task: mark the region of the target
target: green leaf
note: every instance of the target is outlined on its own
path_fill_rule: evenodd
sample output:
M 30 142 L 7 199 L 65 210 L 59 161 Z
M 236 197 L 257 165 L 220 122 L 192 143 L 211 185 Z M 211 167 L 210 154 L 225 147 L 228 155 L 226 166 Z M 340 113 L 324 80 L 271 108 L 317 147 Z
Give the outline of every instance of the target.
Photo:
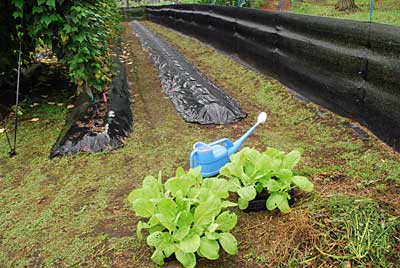
M 270 193 L 279 191 L 280 189 L 281 191 L 282 186 L 283 185 L 274 179 L 271 179 L 267 181 L 266 185 L 265 185 Z
M 13 0 L 12 2 L 15 6 L 16 8 L 21 9 L 23 6 L 23 0 Z
M 216 222 L 218 225 L 217 230 L 220 230 L 224 232 L 229 232 L 237 223 L 237 216 L 236 214 L 231 212 L 226 211 L 222 213 L 217 217 Z
M 282 212 L 287 213 L 291 211 L 290 207 L 289 206 L 288 201 L 285 195 L 281 193 L 272 193 L 267 200 L 266 205 L 268 210 L 272 210 L 278 207 Z
M 286 154 L 282 151 L 278 150 L 274 148 L 268 147 L 266 151 L 265 150 L 264 154 L 269 156 L 273 158 L 280 158 L 284 156 Z
M 191 176 L 198 179 L 202 179 L 201 170 L 201 166 L 199 166 L 195 168 L 191 168 L 188 173 Z
M 43 21 L 46 26 L 47 27 L 48 27 L 50 23 L 57 20 L 57 16 L 54 14 L 50 14 L 52 15 L 43 16 L 41 17 L 41 21 Z
M 183 252 L 188 253 L 196 252 L 200 245 L 200 236 L 192 233 L 193 234 L 190 234 L 186 237 L 179 243 L 179 247 Z
M 191 211 L 182 211 L 182 212 L 179 217 L 177 224 L 180 227 L 186 226 L 190 226 L 193 221 L 193 217 L 192 213 L 189 212 Z
M 151 176 L 146 176 L 143 182 L 142 193 L 142 197 L 150 199 L 157 198 L 161 198 L 163 197 L 162 190 L 162 185 L 155 177 Z
M 240 197 L 239 197 L 238 201 L 238 205 L 241 210 L 242 208 L 242 210 L 247 208 L 249 204 L 249 201 L 245 200 Z
M 32 8 L 32 12 L 33 16 L 35 14 L 39 14 L 45 11 L 46 10 L 44 6 L 35 6 Z
M 219 239 L 220 240 L 218 240 L 222 247 L 228 254 L 232 255 L 236 254 L 238 250 L 237 245 L 237 241 L 233 235 L 229 233 L 221 233 Z
M 147 238 L 146 241 L 149 246 L 156 247 L 156 248 L 159 247 L 162 242 L 164 238 L 164 233 L 160 231 L 159 231 L 151 233 Z
M 207 231 L 210 232 L 215 232 L 217 229 L 219 225 L 220 224 L 215 223 L 211 223 L 207 228 Z
M 48 7 L 56 9 L 54 8 L 56 8 L 55 1 L 56 0 L 47 0 L 46 4 L 47 4 Z
M 159 265 L 163 265 L 164 263 L 164 255 L 162 251 L 163 250 L 156 249 L 152 255 L 151 258 L 155 263 Z
M 299 151 L 295 150 L 292 151 L 284 156 L 282 163 L 282 168 L 287 169 L 291 169 L 296 166 L 296 165 L 299 161 L 301 157 L 301 153 Z
M 273 175 L 278 178 L 285 183 L 289 183 L 289 185 L 293 176 L 293 174 L 291 170 L 289 169 L 280 169 L 273 174 Z
M 173 220 L 176 216 L 177 214 L 177 210 L 175 202 L 173 200 L 165 198 L 160 201 L 157 206 L 159 213 L 160 213 L 169 218 Z
M 132 207 L 135 212 L 137 216 L 146 217 L 150 217 L 154 214 L 155 210 L 155 206 L 154 205 L 150 200 L 144 199 L 137 199 L 139 200 L 135 200 L 132 204 Z
M 186 268 L 194 268 L 196 265 L 196 258 L 194 253 L 186 253 L 178 249 L 175 253 L 175 255 L 178 261 Z
M 189 233 L 191 228 L 189 227 L 191 226 L 188 225 L 181 227 L 177 229 L 174 233 L 174 238 L 176 241 L 180 241 L 184 239 Z
M 233 178 L 228 181 L 230 185 L 229 191 L 233 192 L 237 192 L 241 187 L 241 184 L 239 179 L 237 178 Z
M 215 240 L 210 240 L 205 237 L 201 237 L 200 247 L 199 248 L 198 253 L 200 253 L 199 255 L 211 260 L 215 260 L 219 258 L 219 251 L 220 247 L 217 241 Z
M 208 178 L 203 180 L 203 187 L 209 189 L 211 193 L 220 198 L 227 198 L 229 195 L 229 190 L 231 187 L 231 185 L 224 179 L 212 178 Z
M 213 218 L 219 214 L 221 209 L 221 203 L 220 199 L 210 197 L 207 202 L 203 203 L 202 203 L 195 209 L 194 214 L 194 227 L 203 227 L 210 224 L 213 220 Z
M 220 237 L 219 234 L 220 233 L 212 232 L 205 232 L 205 237 L 206 235 L 207 239 L 212 240 L 216 240 Z
M 151 227 L 146 223 L 141 221 L 139 221 L 137 225 L 136 234 L 139 240 L 143 239 L 142 238 L 142 229 Z
M 172 232 L 173 231 L 176 229 L 176 226 L 174 222 L 174 218 L 172 218 L 168 216 L 161 213 L 156 213 L 155 215 L 162 225 L 170 231 Z
M 223 201 L 221 204 L 221 206 L 222 208 L 235 207 L 237 206 L 237 203 L 236 203 L 229 201 Z
M 256 194 L 257 194 L 255 189 L 254 186 L 247 186 L 239 189 L 237 193 L 243 200 L 249 201 L 253 200 L 256 196 Z
M 259 172 L 256 174 L 261 174 L 265 175 L 271 172 L 271 165 L 272 159 L 271 157 L 264 154 L 261 154 L 255 161 L 255 166 L 258 171 Z
M 74 40 L 76 40 L 80 43 L 82 43 L 85 39 L 86 41 L 86 34 L 84 33 L 80 33 L 82 34 L 79 34 L 75 36 L 74 35 Z
M 176 196 L 178 191 L 182 191 L 182 192 L 185 197 L 188 193 L 192 185 L 193 186 L 195 183 L 195 181 L 191 179 L 184 177 L 175 177 L 177 178 L 172 178 L 167 181 L 164 188 L 172 193 L 172 195 Z
M 13 16 L 15 19 L 19 18 L 23 18 L 23 12 L 19 10 L 17 10 L 13 12 Z
M 292 180 L 294 184 L 304 191 L 307 192 L 312 192 L 314 190 L 314 186 L 312 182 L 309 181 L 306 177 L 300 176 L 294 176 Z
M 166 243 L 166 244 L 163 250 L 165 257 L 170 257 L 174 252 L 175 254 L 175 252 L 177 248 L 175 244 L 173 243 Z
M 176 170 L 176 177 L 184 176 L 186 174 L 183 168 L 182 167 L 178 167 Z
M 255 188 L 257 193 L 261 193 L 264 189 L 266 187 L 265 185 L 267 184 L 268 180 L 263 178 L 262 179 L 258 181 L 260 182 L 256 184 Z
M 164 231 L 165 229 L 165 227 L 163 225 L 159 224 L 155 225 L 153 225 L 153 226 L 149 228 L 149 232 L 151 233 L 159 231 Z

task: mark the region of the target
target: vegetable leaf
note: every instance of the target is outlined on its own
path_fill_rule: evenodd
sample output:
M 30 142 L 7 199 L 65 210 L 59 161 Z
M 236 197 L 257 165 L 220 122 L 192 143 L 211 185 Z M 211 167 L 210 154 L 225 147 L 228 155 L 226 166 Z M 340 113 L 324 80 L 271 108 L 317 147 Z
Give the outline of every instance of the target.
M 211 260 L 215 260 L 219 258 L 219 254 L 218 254 L 220 247 L 217 241 L 215 240 L 210 240 L 205 237 L 202 237 L 199 249 L 199 253 L 204 257 Z
M 175 253 L 175 255 L 178 261 L 184 265 L 184 267 L 189 268 L 194 268 L 196 264 L 196 258 L 194 253 L 186 253 L 181 250 L 178 249 Z
M 200 236 L 196 234 L 192 233 L 191 233 L 182 240 L 179 244 L 179 249 L 186 253 L 192 253 L 197 251 L 197 250 L 200 246 Z
M 221 233 L 218 241 L 226 252 L 231 255 L 232 255 L 236 254 L 238 250 L 237 245 L 237 241 L 233 235 L 229 233 Z
M 293 179 L 294 184 L 298 186 L 301 189 L 306 192 L 312 192 L 314 190 L 314 186 L 306 177 L 300 176 L 294 176 Z

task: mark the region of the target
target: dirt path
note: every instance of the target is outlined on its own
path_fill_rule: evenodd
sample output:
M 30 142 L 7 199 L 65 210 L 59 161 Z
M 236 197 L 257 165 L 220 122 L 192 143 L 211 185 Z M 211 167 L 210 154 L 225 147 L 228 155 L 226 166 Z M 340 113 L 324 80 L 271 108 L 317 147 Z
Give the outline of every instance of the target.
M 268 10 L 275 10 L 279 11 L 280 9 L 280 0 L 266 0 L 264 4 L 264 5 L 261 6 L 261 9 Z M 282 10 L 286 11 L 290 9 L 291 5 L 291 0 L 282 0 Z

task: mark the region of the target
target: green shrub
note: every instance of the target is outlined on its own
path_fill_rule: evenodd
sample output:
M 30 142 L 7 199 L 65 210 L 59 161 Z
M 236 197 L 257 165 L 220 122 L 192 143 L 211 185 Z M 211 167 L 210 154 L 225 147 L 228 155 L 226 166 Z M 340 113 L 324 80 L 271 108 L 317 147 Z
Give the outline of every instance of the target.
M 103 91 L 111 80 L 112 75 L 110 67 L 112 63 L 111 56 L 113 41 L 118 33 L 120 13 L 115 0 L 88 0 L 84 1 L 50 0 L 27 1 L 21 0 L 4 0 L 0 5 L 0 17 L 3 17 L 4 22 L 0 35 L 5 37 L 4 54 L 0 56 L 10 59 L 8 65 L 13 65 L 18 57 L 19 45 L 22 47 L 24 62 L 28 62 L 32 59 L 35 48 L 45 45 L 51 48 L 58 58 L 68 69 L 70 78 L 77 86 L 79 91 L 88 91 L 94 89 L 98 91 Z

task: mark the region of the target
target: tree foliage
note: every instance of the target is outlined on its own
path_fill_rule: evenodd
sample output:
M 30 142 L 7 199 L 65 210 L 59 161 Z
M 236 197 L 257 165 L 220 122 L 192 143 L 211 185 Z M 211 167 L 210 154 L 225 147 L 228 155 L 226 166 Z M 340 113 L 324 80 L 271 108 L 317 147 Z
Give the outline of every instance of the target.
M 32 1 L 22 0 L 2 0 L 0 4 L 0 24 L 1 50 L 0 58 L 4 63 L 0 70 L 3 73 L 15 67 L 18 51 L 21 44 L 24 62 L 31 60 L 36 47 L 45 45 L 51 48 L 58 58 L 68 69 L 70 78 L 78 87 L 80 91 L 91 89 L 102 91 L 111 80 L 111 47 L 118 32 L 119 18 L 119 10 L 115 0 L 36 0 Z

